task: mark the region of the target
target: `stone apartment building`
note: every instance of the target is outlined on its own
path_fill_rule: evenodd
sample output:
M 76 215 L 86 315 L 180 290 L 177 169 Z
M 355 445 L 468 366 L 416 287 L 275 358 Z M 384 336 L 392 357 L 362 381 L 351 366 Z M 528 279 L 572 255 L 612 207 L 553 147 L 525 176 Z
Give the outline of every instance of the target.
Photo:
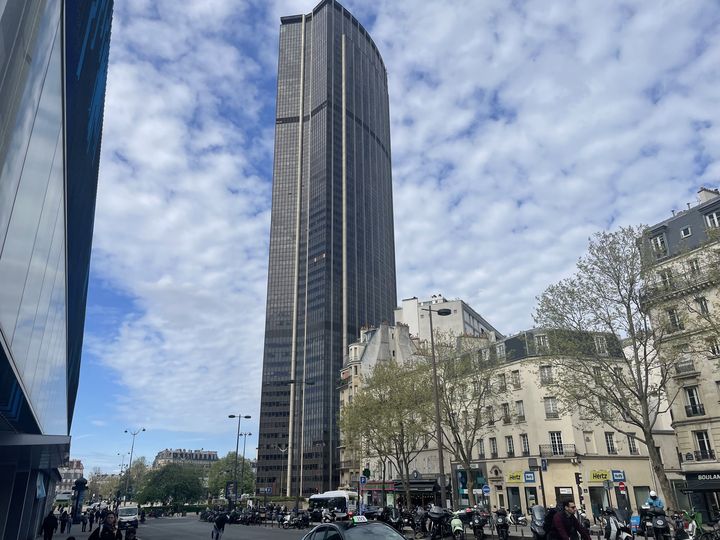
M 216 451 L 180 449 L 164 449 L 157 454 L 153 462 L 153 468 L 162 467 L 170 463 L 194 465 L 209 469 L 210 466 L 219 459 Z
M 484 501 L 491 506 L 520 507 L 524 512 L 535 503 L 551 504 L 570 497 L 583 502 L 590 511 L 611 505 L 637 508 L 657 484 L 650 467 L 646 449 L 637 441 L 626 437 L 606 426 L 595 424 L 576 415 L 560 414 L 557 401 L 551 392 L 552 368 L 543 362 L 543 350 L 547 350 L 547 335 L 537 329 L 508 337 L 477 340 L 478 354 L 491 355 L 502 362 L 494 376 L 505 385 L 503 399 L 492 413 L 495 422 L 477 442 L 471 465 L 477 499 L 482 497 L 482 485 L 490 486 L 490 495 Z M 392 357 L 404 362 L 419 353 L 420 339 L 411 337 L 408 325 L 398 324 L 365 330 L 358 342 L 350 346 L 348 362 L 341 372 L 341 407 L 352 400 L 352 396 L 362 388 L 363 374 L 369 374 L 375 362 Z M 399 473 L 387 466 L 384 472 L 377 457 L 355 455 L 341 447 L 341 485 L 357 488 L 357 477 L 366 466 L 372 473 L 365 489 L 367 499 L 378 502 L 382 490 L 389 503 L 393 503 L 395 491 L 400 491 Z M 414 462 L 413 487 L 420 497 L 437 490 L 436 480 L 439 469 L 435 442 L 428 438 Z M 682 485 L 670 417 L 660 419 L 656 427 L 656 442 L 661 445 L 661 455 L 678 497 L 683 500 Z M 445 451 L 448 485 L 455 505 L 467 504 L 467 472 Z M 614 482 L 611 488 L 605 481 Z M 619 482 L 626 484 L 622 491 Z
M 58 469 L 62 480 L 56 485 L 56 493 L 70 492 L 73 489 L 75 481 L 83 476 L 84 472 L 84 467 L 81 460 L 75 459 L 70 459 L 67 465 Z
M 714 517 L 720 508 L 720 464 L 718 460 L 720 448 L 720 193 L 717 189 L 700 188 L 697 203 L 657 224 L 647 228 L 642 239 L 648 278 L 651 284 L 647 297 L 654 326 L 662 331 L 662 341 L 658 352 L 675 362 L 675 372 L 669 383 L 668 394 L 675 397 L 672 406 L 672 423 L 677 439 L 677 452 L 693 505 L 702 511 L 706 519 Z

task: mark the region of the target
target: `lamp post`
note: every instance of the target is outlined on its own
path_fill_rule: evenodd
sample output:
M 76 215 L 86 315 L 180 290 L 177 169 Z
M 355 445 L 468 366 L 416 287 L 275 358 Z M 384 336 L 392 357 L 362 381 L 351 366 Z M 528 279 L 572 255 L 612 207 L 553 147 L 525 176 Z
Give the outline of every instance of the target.
M 275 446 L 283 455 L 284 456 L 286 452 L 287 452 L 289 447 L 287 444 L 281 444 L 276 444 Z M 285 473 L 284 468 L 282 471 L 281 469 L 280 481 L 280 485 L 279 494 L 282 494 L 283 490 L 283 477 Z M 284 462 L 284 457 L 283 460 Z
M 240 429 L 241 419 L 249 419 L 252 417 L 249 415 L 236 414 L 231 414 L 227 416 L 232 419 L 236 418 L 238 419 L 236 441 L 236 447 L 234 469 L 234 482 L 235 486 L 234 495 L 233 507 L 235 508 L 237 504 L 238 480 L 237 473 L 238 458 L 239 446 Z
M 298 484 L 296 496 L 296 507 L 299 511 L 299 500 L 301 495 L 302 487 L 303 461 L 302 456 L 301 439 L 300 435 L 304 427 L 302 421 L 304 418 L 304 407 L 302 407 L 300 427 L 298 428 L 293 423 L 291 432 L 289 434 L 290 448 L 297 448 L 297 459 L 299 463 L 298 472 Z M 299 399 L 301 406 L 304 404 L 304 387 L 315 385 L 314 381 L 290 379 L 287 384 L 292 385 L 300 384 L 300 394 Z M 286 496 L 291 497 L 292 465 L 293 452 L 288 453 L 287 492 Z M 293 412 L 297 415 L 297 410 Z
M 129 488 L 129 479 L 131 470 L 133 454 L 134 450 L 134 445 L 135 437 L 140 433 L 147 430 L 143 427 L 134 431 L 126 429 L 124 432 L 132 435 L 132 441 L 130 454 L 130 458 L 128 468 L 128 473 L 126 477 L 126 487 L 125 491 L 127 496 Z
M 241 485 L 243 485 L 244 487 L 245 473 L 245 458 L 246 442 L 247 436 L 253 435 L 249 432 L 240 433 L 240 435 L 244 438 L 242 458 L 241 473 Z
M 436 313 L 440 316 L 446 316 L 451 314 L 451 309 L 445 308 L 434 310 L 430 307 L 421 309 L 429 313 L 430 333 L 432 361 L 433 383 L 435 414 L 435 423 L 438 452 L 438 460 L 440 480 L 440 491 L 441 507 L 447 507 L 447 497 L 445 480 L 444 459 L 441 419 L 440 413 L 439 390 L 437 371 L 437 365 L 434 340 L 434 335 L 432 314 Z

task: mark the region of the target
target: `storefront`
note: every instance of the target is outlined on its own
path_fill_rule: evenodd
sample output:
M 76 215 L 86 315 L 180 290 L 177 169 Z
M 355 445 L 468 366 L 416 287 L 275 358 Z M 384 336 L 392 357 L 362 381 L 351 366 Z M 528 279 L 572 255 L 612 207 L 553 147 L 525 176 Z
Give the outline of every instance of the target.
M 414 507 L 418 505 L 423 506 L 430 504 L 439 504 L 439 485 L 435 479 L 411 478 L 409 487 L 410 493 L 410 505 Z M 393 484 L 395 505 L 400 505 L 407 506 L 404 483 L 400 480 L 395 480 Z
M 713 520 L 720 510 L 720 471 L 700 471 L 702 472 L 685 473 L 686 481 L 686 491 L 690 498 L 695 509 L 702 513 L 703 522 L 707 522 Z
M 366 505 L 382 506 L 389 505 L 394 505 L 395 493 L 395 484 L 391 481 L 387 482 L 377 481 L 369 481 L 363 486 L 362 493 L 362 498 Z

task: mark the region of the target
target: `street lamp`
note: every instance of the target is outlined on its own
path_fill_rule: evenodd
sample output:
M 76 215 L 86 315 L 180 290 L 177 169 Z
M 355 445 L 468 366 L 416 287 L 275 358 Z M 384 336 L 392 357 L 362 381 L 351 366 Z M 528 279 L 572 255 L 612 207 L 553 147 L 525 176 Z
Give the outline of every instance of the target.
M 246 442 L 247 436 L 251 436 L 252 434 L 248 432 L 240 433 L 240 435 L 244 438 L 242 458 L 242 462 L 241 485 L 245 486 L 244 485 L 245 475 L 245 456 Z M 237 491 L 236 489 L 236 493 L 237 495 Z
M 237 499 L 238 483 L 237 470 L 238 460 L 239 444 L 240 430 L 241 418 L 249 419 L 252 417 L 249 415 L 236 414 L 231 414 L 227 417 L 232 419 L 237 418 L 238 420 L 236 440 L 235 465 L 234 463 L 234 480 L 235 486 L 233 508 L 237 507 Z
M 288 451 L 289 447 L 287 444 L 281 444 L 275 444 L 275 447 L 284 455 Z M 280 487 L 279 494 L 282 494 L 283 490 L 283 477 L 285 473 L 284 468 L 281 472 L 280 478 L 281 484 L 280 482 Z M 284 457 L 282 461 L 285 461 Z
M 135 431 L 132 431 L 127 429 L 123 431 L 132 435 L 132 442 L 130 454 L 130 458 L 128 468 L 128 473 L 126 479 L 126 487 L 125 491 L 127 496 L 128 491 L 129 487 L 129 480 L 132 463 L 133 454 L 135 437 L 140 433 L 147 430 L 143 427 Z
M 447 316 L 451 314 L 451 309 L 445 308 L 434 310 L 428 306 L 428 308 L 419 308 L 429 313 L 430 332 L 431 346 L 434 396 L 436 437 L 437 439 L 440 482 L 440 492 L 441 506 L 447 507 L 447 496 L 446 491 L 442 432 L 440 412 L 439 391 L 437 372 L 437 365 L 434 340 L 433 321 L 432 314 L 436 313 L 440 316 Z
M 304 405 L 303 407 L 299 430 L 295 426 L 295 418 L 297 411 L 293 410 L 293 414 L 290 415 L 289 438 L 289 443 L 287 481 L 287 497 L 291 497 L 292 465 L 294 454 L 293 448 L 301 446 L 301 440 L 300 435 L 303 429 L 302 420 L 304 417 Z M 302 447 L 297 450 L 299 464 L 298 481 L 298 485 L 296 497 L 296 507 L 299 511 L 299 500 L 301 495 L 303 467 Z M 310 381 L 292 379 L 286 382 L 294 388 L 296 384 L 300 384 L 300 404 L 303 405 L 304 387 L 314 385 L 315 381 Z M 295 392 L 291 392 L 292 400 L 295 396 Z

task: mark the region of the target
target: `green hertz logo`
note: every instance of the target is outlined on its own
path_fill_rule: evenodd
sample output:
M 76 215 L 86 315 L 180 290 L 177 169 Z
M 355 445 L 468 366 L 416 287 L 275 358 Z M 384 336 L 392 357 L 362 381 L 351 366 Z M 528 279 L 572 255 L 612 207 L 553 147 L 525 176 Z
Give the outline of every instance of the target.
M 597 482 L 601 482 L 606 481 L 611 479 L 610 471 L 606 470 L 594 470 L 590 472 L 590 481 Z

